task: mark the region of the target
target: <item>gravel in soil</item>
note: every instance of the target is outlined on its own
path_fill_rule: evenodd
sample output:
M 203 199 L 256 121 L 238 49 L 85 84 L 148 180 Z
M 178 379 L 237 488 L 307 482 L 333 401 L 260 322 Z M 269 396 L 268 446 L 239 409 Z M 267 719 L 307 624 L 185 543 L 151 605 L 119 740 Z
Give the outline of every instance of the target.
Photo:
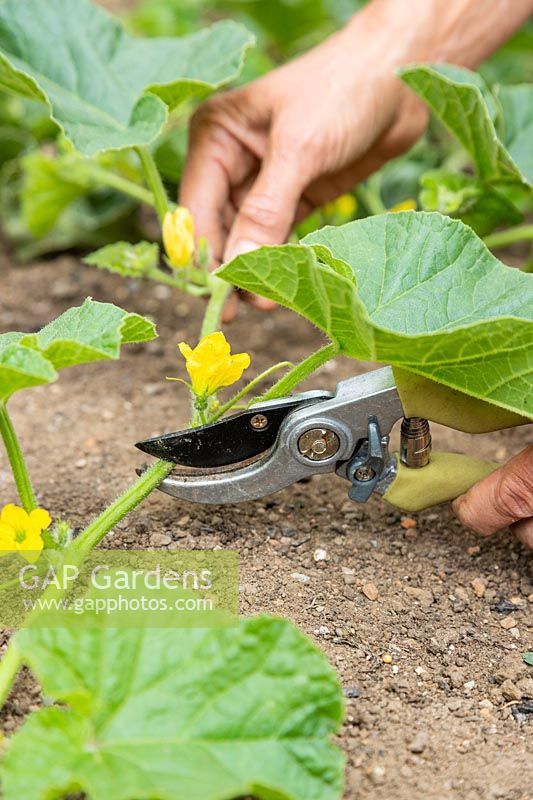
M 302 483 L 264 500 L 232 507 L 193 506 L 156 493 L 116 528 L 103 546 L 131 548 L 236 548 L 241 554 L 241 613 L 270 612 L 287 615 L 319 644 L 340 676 L 346 700 L 346 720 L 338 740 L 347 756 L 346 798 L 413 800 L 492 800 L 531 800 L 533 781 L 533 671 L 520 658 L 533 644 L 533 561 L 508 531 L 486 540 L 464 530 L 445 506 L 408 517 L 376 498 L 361 507 L 348 502 L 345 483 L 330 475 Z M 71 255 L 14 269 L 5 250 L 0 261 L 1 284 L 0 307 L 1 330 L 36 330 L 71 305 L 78 304 L 88 295 L 155 317 L 161 339 L 147 345 L 125 348 L 123 360 L 67 370 L 55 385 L 21 393 L 12 400 L 11 408 L 42 505 L 81 527 L 132 480 L 142 459 L 132 442 L 183 425 L 187 415 L 186 390 L 163 379 L 183 370 L 176 346 L 180 340 L 196 341 L 203 304 L 174 295 L 166 286 L 136 284 L 83 266 Z M 301 358 L 322 343 L 319 333 L 284 309 L 265 316 L 244 305 L 238 319 L 226 332 L 235 349 L 251 352 L 254 374 L 281 358 Z M 503 460 L 531 439 L 531 427 L 477 438 L 434 427 L 435 446 Z M 40 701 L 39 690 L 25 671 L 3 712 L 4 731 L 11 732 Z M 372 367 L 337 358 L 309 380 L 306 387 L 332 389 L 339 379 Z M 5 457 L 0 454 L 0 496 L 3 503 L 17 500 Z

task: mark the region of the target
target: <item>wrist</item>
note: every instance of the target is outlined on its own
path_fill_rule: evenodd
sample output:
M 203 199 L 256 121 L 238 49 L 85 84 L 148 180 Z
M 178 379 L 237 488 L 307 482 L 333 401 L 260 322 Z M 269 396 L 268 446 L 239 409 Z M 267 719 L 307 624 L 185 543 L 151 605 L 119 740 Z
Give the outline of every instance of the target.
M 384 69 L 394 70 L 411 62 L 448 62 L 474 69 L 512 35 L 530 16 L 532 9 L 532 0 L 412 0 L 408 3 L 397 0 L 374 0 L 350 20 L 343 31 L 353 50 L 355 42 L 364 43 L 365 53 L 369 46 L 375 53 Z

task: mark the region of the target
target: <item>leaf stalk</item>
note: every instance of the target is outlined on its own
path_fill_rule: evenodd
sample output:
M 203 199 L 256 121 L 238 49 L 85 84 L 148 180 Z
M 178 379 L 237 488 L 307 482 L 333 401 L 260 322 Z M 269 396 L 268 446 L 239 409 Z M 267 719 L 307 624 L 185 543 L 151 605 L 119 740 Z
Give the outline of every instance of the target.
M 20 443 L 5 403 L 0 401 L 0 432 L 5 446 L 18 493 L 23 506 L 27 513 L 29 513 L 37 508 L 37 503 L 29 474 Z

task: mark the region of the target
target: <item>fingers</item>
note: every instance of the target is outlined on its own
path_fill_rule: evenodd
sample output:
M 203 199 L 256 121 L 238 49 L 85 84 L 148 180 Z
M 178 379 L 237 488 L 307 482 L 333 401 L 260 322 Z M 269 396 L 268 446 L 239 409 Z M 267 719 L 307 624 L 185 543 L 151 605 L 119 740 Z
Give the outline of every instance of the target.
M 259 173 L 251 188 L 242 200 L 227 242 L 223 260 L 228 261 L 240 255 L 267 244 L 282 244 L 286 239 L 294 221 L 304 185 L 304 176 L 296 153 L 277 147 L 272 143 L 264 159 Z
M 490 535 L 516 522 L 516 533 L 525 543 L 533 541 L 533 446 L 529 446 L 503 466 L 472 487 L 468 492 L 455 500 L 453 504 L 454 511 L 464 525 L 483 535 Z
M 207 237 L 214 260 L 220 263 L 223 254 L 227 233 L 226 223 L 232 218 L 229 200 L 232 184 L 242 181 L 247 171 L 253 168 L 254 158 L 238 140 L 224 126 L 216 117 L 216 106 L 214 113 L 207 104 L 200 112 L 191 128 L 189 153 L 183 174 L 180 191 L 180 203 L 188 208 L 194 216 L 197 235 Z
M 522 543 L 533 550 L 533 517 L 516 523 L 512 527 L 513 532 Z

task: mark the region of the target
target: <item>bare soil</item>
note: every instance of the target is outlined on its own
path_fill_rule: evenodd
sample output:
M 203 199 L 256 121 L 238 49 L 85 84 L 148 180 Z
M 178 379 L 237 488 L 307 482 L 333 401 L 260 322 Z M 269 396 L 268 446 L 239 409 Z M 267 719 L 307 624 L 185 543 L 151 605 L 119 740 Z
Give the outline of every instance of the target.
M 271 612 L 288 616 L 318 643 L 339 673 L 346 696 L 346 720 L 338 741 L 348 757 L 346 798 L 412 800 L 530 800 L 533 796 L 533 712 L 533 669 L 524 665 L 520 654 L 533 646 L 533 559 L 507 531 L 485 541 L 464 530 L 446 506 L 415 515 L 416 526 L 378 498 L 361 507 L 349 502 L 343 480 L 329 476 L 296 485 L 270 498 L 234 507 L 192 506 L 156 492 L 106 539 L 107 547 L 234 548 L 240 552 L 242 613 Z M 176 428 L 187 419 L 187 397 L 180 386 L 163 380 L 183 369 L 175 346 L 182 338 L 195 341 L 202 312 L 202 302 L 182 298 L 163 286 L 136 284 L 82 265 L 77 258 L 68 256 L 16 268 L 5 251 L 1 254 L 1 330 L 35 330 L 88 295 L 154 317 L 161 337 L 149 345 L 126 347 L 123 360 L 67 370 L 55 385 L 21 393 L 10 403 L 42 505 L 81 527 L 131 481 L 143 456 L 131 445 L 140 438 Z M 304 357 L 321 343 L 321 336 L 306 323 L 283 309 L 266 316 L 243 305 L 238 319 L 227 332 L 235 348 L 250 351 L 256 373 L 278 359 Z M 441 429 L 434 430 L 436 445 L 503 460 L 531 439 L 531 427 L 476 438 Z M 12 731 L 39 701 L 39 692 L 29 674 L 23 674 L 3 714 L 4 731 Z M 325 366 L 307 385 L 332 389 L 340 378 L 370 367 L 341 358 Z M 0 453 L 0 496 L 2 503 L 17 500 L 6 460 Z M 512 627 L 502 627 L 510 613 L 503 600 L 514 603 Z M 377 587 L 377 600 L 367 599 L 370 583 Z M 317 549 L 326 550 L 327 560 L 317 561 Z

